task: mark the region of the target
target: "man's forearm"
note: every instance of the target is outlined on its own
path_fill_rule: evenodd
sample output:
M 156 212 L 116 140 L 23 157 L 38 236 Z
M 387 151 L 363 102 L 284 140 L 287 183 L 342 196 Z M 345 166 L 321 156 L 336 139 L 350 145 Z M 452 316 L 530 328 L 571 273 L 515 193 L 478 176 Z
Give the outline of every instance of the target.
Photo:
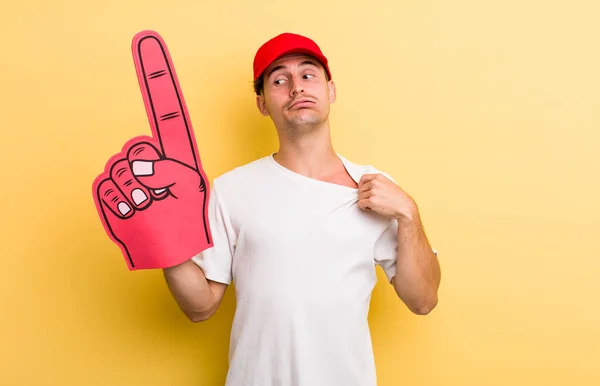
M 211 316 L 217 305 L 217 299 L 211 286 L 203 272 L 191 259 L 184 263 L 170 268 L 163 269 L 164 275 L 169 289 L 182 311 L 193 321 L 199 321 L 204 320 Z
M 415 219 L 409 219 L 403 218 L 398 220 L 398 252 L 396 270 L 396 275 L 393 282 L 394 287 L 398 295 L 415 314 L 427 314 L 436 306 L 438 299 L 437 293 L 441 276 L 440 268 L 437 257 L 430 246 L 419 218 L 417 215 Z

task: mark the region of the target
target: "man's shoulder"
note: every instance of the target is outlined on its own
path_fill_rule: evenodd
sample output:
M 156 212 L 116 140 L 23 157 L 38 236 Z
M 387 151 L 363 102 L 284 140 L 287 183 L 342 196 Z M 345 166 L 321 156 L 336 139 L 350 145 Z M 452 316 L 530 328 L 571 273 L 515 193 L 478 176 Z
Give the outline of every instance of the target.
M 242 186 L 246 186 L 254 181 L 258 178 L 266 171 L 268 166 L 269 156 L 265 156 L 236 167 L 220 175 L 213 180 L 213 185 L 221 190 L 226 190 L 231 188 L 236 189 Z

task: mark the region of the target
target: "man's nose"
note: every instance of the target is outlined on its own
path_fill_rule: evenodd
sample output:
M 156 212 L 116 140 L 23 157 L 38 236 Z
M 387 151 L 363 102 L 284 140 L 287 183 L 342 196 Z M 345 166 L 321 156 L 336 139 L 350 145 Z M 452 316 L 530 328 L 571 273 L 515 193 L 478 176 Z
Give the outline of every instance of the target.
M 294 96 L 298 94 L 299 93 L 303 93 L 304 91 L 303 85 L 302 84 L 299 80 L 294 77 L 292 80 L 291 85 L 291 96 Z

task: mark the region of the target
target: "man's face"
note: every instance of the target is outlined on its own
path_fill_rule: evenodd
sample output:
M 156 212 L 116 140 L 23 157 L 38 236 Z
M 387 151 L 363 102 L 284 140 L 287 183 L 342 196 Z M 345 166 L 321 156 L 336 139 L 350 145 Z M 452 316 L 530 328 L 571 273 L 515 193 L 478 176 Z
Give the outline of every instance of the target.
M 335 102 L 335 87 L 333 81 L 327 81 L 325 70 L 317 60 L 307 55 L 290 55 L 281 58 L 272 63 L 264 72 L 264 87 L 262 95 L 257 96 L 257 105 L 262 114 L 266 116 L 271 116 L 275 125 L 279 129 L 286 129 L 307 131 L 320 125 L 328 119 L 330 103 Z

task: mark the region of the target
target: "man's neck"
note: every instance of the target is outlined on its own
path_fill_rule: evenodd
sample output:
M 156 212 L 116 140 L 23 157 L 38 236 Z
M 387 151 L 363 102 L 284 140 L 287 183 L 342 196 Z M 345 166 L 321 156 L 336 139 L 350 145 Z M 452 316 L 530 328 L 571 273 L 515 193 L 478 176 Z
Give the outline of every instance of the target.
M 292 138 L 285 136 L 280 136 L 280 146 L 278 152 L 274 155 L 274 159 L 283 166 L 295 172 L 311 178 L 319 178 L 328 175 L 338 167 L 341 161 L 333 148 L 329 128 L 324 126 L 323 128 Z

